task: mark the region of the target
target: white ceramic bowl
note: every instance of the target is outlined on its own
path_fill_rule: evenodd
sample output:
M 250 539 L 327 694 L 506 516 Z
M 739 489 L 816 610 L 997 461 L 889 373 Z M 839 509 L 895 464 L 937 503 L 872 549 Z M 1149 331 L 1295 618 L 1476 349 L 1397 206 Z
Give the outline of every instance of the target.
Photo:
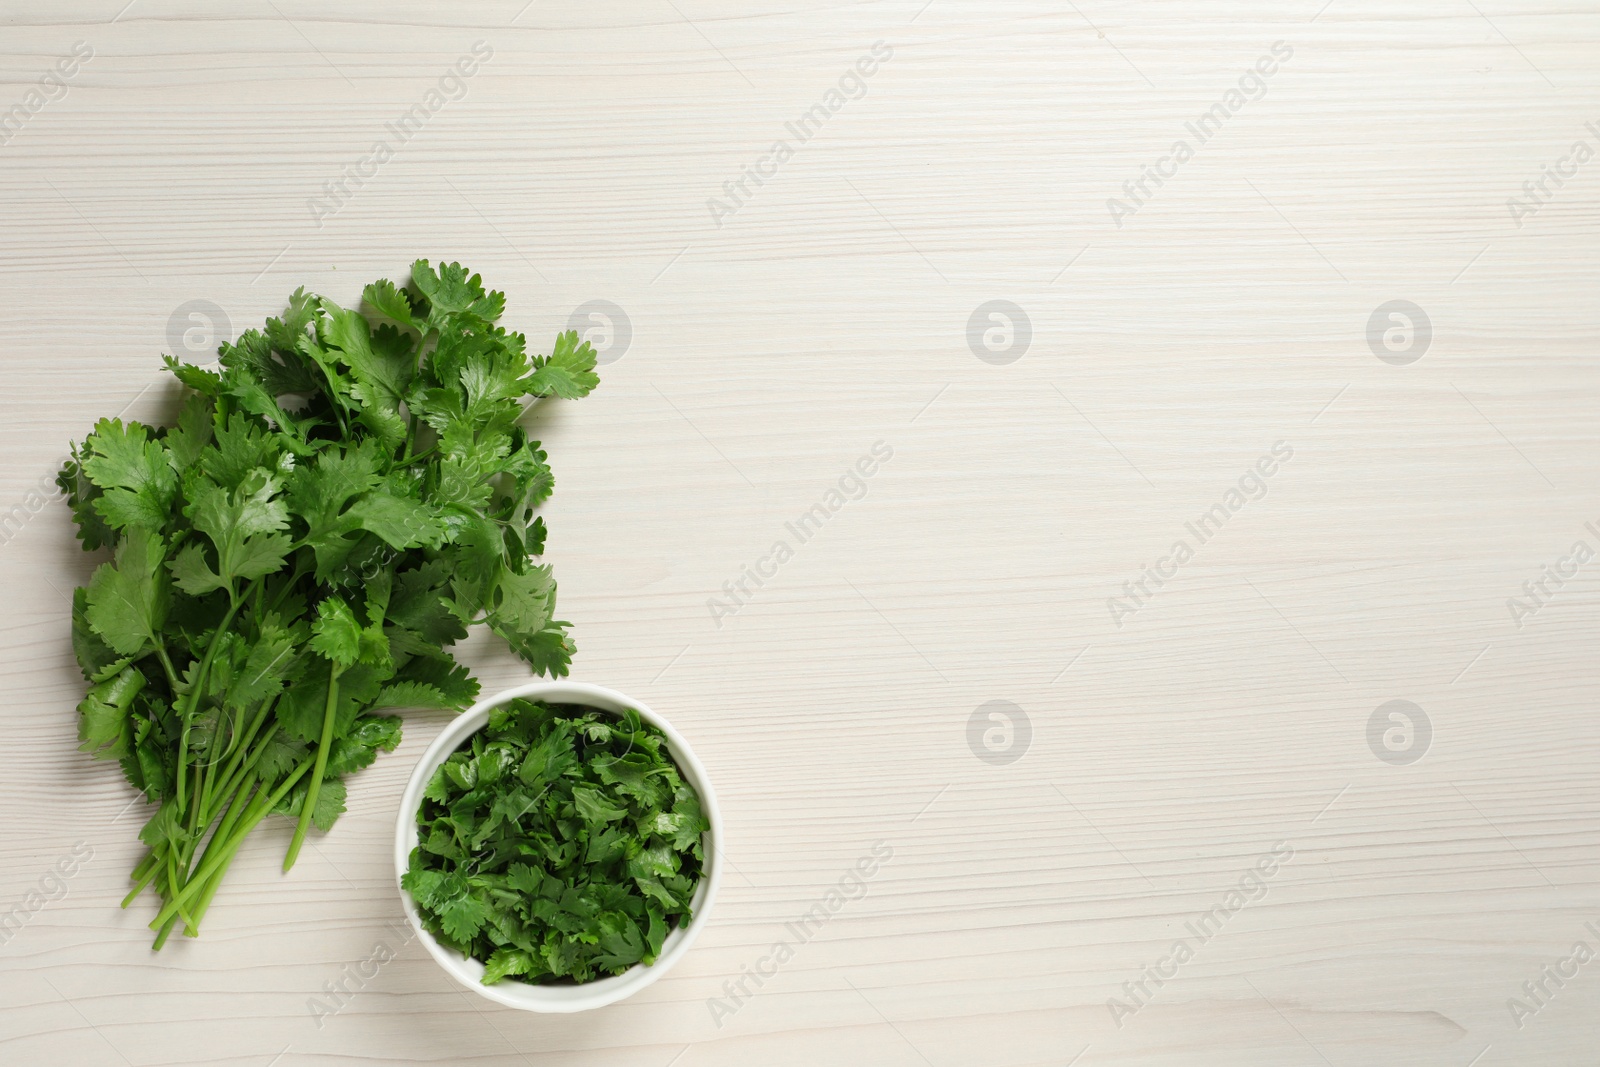
M 669 934 L 654 965 L 636 965 L 622 974 L 576 985 L 535 985 L 508 978 L 488 987 L 481 983 L 485 965 L 441 944 L 423 927 L 415 902 L 403 888 L 400 893 L 409 921 L 430 954 L 459 984 L 502 1005 L 530 1011 L 564 1013 L 597 1008 L 624 999 L 654 982 L 685 954 L 705 924 L 720 881 L 721 815 L 709 777 L 685 740 L 667 722 L 641 702 L 609 689 L 576 682 L 532 682 L 485 697 L 451 722 L 420 758 L 402 797 L 396 826 L 395 859 L 397 882 L 407 872 L 411 853 L 419 841 L 416 820 L 425 788 L 438 766 L 487 722 L 490 710 L 515 698 L 584 705 L 620 715 L 629 707 L 666 736 L 668 750 L 686 782 L 696 790 L 710 828 L 706 836 L 704 871 L 692 901 L 693 920 Z

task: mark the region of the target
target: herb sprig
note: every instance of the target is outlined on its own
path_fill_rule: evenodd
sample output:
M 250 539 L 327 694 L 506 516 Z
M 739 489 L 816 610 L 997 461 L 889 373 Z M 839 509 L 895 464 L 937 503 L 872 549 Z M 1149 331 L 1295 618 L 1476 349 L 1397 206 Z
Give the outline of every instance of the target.
M 619 718 L 582 705 L 554 705 L 518 699 L 492 710 L 487 724 L 441 764 L 428 783 L 417 818 L 420 837 L 401 885 L 416 902 L 425 926 L 439 941 L 485 963 L 484 985 L 514 976 L 531 983 L 583 982 L 656 961 L 668 932 L 691 919 L 691 904 L 704 864 L 703 834 L 709 829 L 697 795 L 670 758 L 663 735 L 631 709 Z
M 399 744 L 401 720 L 376 711 L 404 707 L 458 710 L 476 699 L 478 684 L 447 650 L 475 624 L 486 624 L 538 673 L 565 676 L 574 650 L 565 622 L 554 619 L 556 582 L 541 556 L 547 530 L 535 513 L 554 487 L 546 454 L 518 423 L 530 398 L 585 396 L 597 383 L 594 351 L 571 331 L 558 336 L 551 354 L 528 356 L 524 336 L 497 326 L 505 299 L 459 265 L 417 262 L 404 289 L 384 280 L 365 287 L 362 312 L 298 290 L 283 315 L 223 346 L 215 370 L 166 359 L 166 368 L 188 388 L 174 427 L 101 419 L 60 473 L 84 549 L 112 551 L 72 603 L 73 649 L 91 688 L 78 708 L 81 749 L 120 762 L 126 778 L 158 807 L 139 834 L 149 851 L 134 869 L 125 907 L 151 886 L 163 900 L 152 926 L 159 949 L 179 922 L 191 937 L 250 830 L 274 813 L 297 821 L 283 869 L 291 868 L 311 827 L 327 831 L 346 806 L 344 777 Z

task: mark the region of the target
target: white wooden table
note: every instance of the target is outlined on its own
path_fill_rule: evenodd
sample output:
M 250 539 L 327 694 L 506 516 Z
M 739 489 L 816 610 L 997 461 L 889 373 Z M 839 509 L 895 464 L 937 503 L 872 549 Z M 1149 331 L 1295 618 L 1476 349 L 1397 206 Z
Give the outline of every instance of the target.
M 1045 3 L 956 0 L 786 5 L 707 0 L 429 4 L 61 0 L 0 13 L 0 208 L 3 653 L 11 700 L 0 722 L 0 911 L 25 913 L 0 949 L 0 1060 L 8 1065 L 441 1063 L 688 1067 L 746 1064 L 1507 1066 L 1593 1063 L 1600 987 L 1600 749 L 1596 631 L 1600 543 L 1596 295 L 1600 8 L 1541 0 Z M 352 782 L 350 813 L 281 877 L 282 825 L 247 847 L 197 939 L 149 951 L 150 898 L 120 912 L 141 815 L 116 768 L 76 753 L 67 595 L 90 572 L 60 501 L 33 493 L 99 415 L 163 419 L 173 398 L 157 357 L 259 324 L 300 284 L 344 301 L 420 256 L 461 259 L 511 296 L 509 320 L 542 343 L 592 300 L 615 305 L 602 388 L 536 420 L 558 474 L 549 548 L 580 649 L 573 675 L 645 698 L 690 737 L 721 789 L 732 866 L 709 930 L 680 967 L 634 1000 L 582 1017 L 524 1016 L 468 997 L 402 935 L 388 846 L 398 793 L 439 718 L 411 715 L 404 745 Z M 803 941 L 792 925 L 876 848 L 893 854 Z M 476 639 L 467 653 L 489 691 L 526 677 L 509 656 Z M 875 445 L 893 455 L 829 496 Z M 803 541 L 788 528 L 816 504 L 828 515 Z M 39 84 L 81 42 L 70 76 Z

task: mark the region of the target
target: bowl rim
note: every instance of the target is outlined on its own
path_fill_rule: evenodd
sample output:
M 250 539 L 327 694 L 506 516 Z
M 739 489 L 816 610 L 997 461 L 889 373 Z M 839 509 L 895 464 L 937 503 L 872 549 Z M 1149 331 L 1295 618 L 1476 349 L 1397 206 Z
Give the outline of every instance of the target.
M 419 758 L 403 791 L 396 820 L 395 863 L 396 888 L 412 929 L 434 959 L 459 984 L 501 1005 L 536 1012 L 565 1013 L 595 1009 L 622 1000 L 656 981 L 686 953 L 706 923 L 721 877 L 722 819 L 710 778 L 688 743 L 668 721 L 643 703 L 617 691 L 593 684 L 564 680 L 543 680 L 516 685 L 483 698 L 449 722 Z M 416 820 L 424 789 L 437 767 L 467 739 L 486 725 L 491 710 L 517 698 L 542 699 L 548 702 L 584 704 L 618 716 L 630 707 L 665 736 L 669 753 L 687 782 L 695 789 L 710 827 L 704 836 L 706 859 L 691 905 L 694 913 L 689 925 L 671 931 L 654 965 L 636 964 L 622 974 L 572 986 L 542 986 L 519 982 L 512 978 L 488 987 L 480 982 L 484 964 L 440 944 L 423 926 L 415 901 L 400 885 L 418 838 Z

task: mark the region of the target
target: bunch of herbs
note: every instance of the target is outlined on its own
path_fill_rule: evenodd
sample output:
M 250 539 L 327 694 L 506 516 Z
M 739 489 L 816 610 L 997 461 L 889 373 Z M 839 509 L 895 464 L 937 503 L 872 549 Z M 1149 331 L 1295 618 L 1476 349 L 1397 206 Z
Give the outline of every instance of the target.
M 399 744 L 402 723 L 381 709 L 461 709 L 477 697 L 478 684 L 448 650 L 476 624 L 486 624 L 538 673 L 565 676 L 574 650 L 566 623 L 555 619 L 556 582 L 542 555 L 546 525 L 534 514 L 554 488 L 546 454 L 518 422 L 532 399 L 584 397 L 598 382 L 593 349 L 572 331 L 558 336 L 550 355 L 528 355 L 524 336 L 498 326 L 505 300 L 459 264 L 420 260 L 404 288 L 384 280 L 365 287 L 361 311 L 298 290 L 283 315 L 223 346 L 214 369 L 166 359 L 167 369 L 187 388 L 173 427 L 110 419 L 100 420 L 60 473 L 84 549 L 110 553 L 73 601 L 72 643 L 90 689 L 78 709 L 82 750 L 120 763 L 126 777 L 156 808 L 139 834 L 147 848 L 124 907 L 150 886 L 160 895 L 155 948 L 179 925 L 192 937 L 246 836 L 276 813 L 296 821 L 283 869 L 291 868 L 311 827 L 326 832 L 345 809 L 345 777 Z

